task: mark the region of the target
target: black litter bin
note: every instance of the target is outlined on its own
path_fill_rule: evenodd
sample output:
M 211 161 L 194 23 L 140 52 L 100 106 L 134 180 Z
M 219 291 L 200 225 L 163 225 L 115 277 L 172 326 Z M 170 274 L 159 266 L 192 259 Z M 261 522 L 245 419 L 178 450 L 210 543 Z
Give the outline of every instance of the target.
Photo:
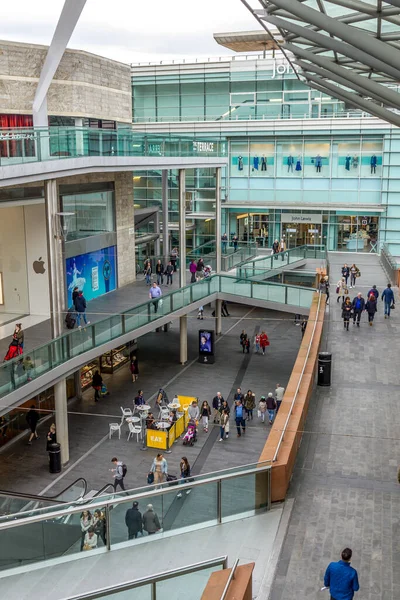
M 327 352 L 320 352 L 318 356 L 318 386 L 331 386 L 331 372 L 332 354 Z
M 49 447 L 49 469 L 50 473 L 57 473 L 61 472 L 61 445 L 58 443 L 52 443 Z

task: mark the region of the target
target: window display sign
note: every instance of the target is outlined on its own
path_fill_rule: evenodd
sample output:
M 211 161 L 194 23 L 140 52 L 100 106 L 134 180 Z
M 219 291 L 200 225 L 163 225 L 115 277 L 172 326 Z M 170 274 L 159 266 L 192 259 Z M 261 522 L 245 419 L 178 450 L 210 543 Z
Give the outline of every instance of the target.
M 214 363 L 214 354 L 215 336 L 215 332 L 212 330 L 199 330 L 199 362 L 205 364 L 210 363 Z
M 75 287 L 82 291 L 87 301 L 102 295 L 116 289 L 117 282 L 116 273 L 116 254 L 117 250 L 116 246 L 114 246 L 91 252 L 66 259 L 66 274 L 67 296 L 68 306 L 72 306 L 72 293 Z
M 322 214 L 300 214 L 282 213 L 281 218 L 282 223 L 308 223 L 313 224 L 322 223 Z

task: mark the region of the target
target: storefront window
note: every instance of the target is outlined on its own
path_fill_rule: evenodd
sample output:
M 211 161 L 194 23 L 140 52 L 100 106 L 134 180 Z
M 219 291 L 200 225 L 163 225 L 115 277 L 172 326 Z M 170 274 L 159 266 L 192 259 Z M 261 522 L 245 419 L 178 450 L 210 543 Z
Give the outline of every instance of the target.
M 301 177 L 303 169 L 303 142 L 296 142 L 294 143 L 277 143 L 277 176 L 294 177 Z
M 95 235 L 111 232 L 115 230 L 113 204 L 114 192 L 110 190 L 108 191 L 101 191 L 83 194 L 64 195 L 61 197 L 62 201 L 63 211 L 74 213 L 69 219 L 69 229 L 67 237 L 67 242 Z
M 250 177 L 269 177 L 274 176 L 275 156 L 274 158 L 275 147 L 275 143 L 254 142 L 250 142 Z

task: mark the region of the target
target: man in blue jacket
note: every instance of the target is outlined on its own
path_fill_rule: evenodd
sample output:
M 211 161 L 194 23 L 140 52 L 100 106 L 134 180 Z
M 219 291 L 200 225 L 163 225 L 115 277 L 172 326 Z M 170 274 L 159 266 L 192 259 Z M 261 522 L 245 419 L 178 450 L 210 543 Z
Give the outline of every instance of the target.
M 331 562 L 327 567 L 324 578 L 324 586 L 330 589 L 331 600 L 352 600 L 355 592 L 359 590 L 358 573 L 350 564 L 352 554 L 352 550 L 346 547 L 341 554 L 341 560 L 337 562 Z
M 394 306 L 394 294 L 390 283 L 388 283 L 387 288 L 383 291 L 381 299 L 384 301 L 384 315 L 385 319 L 390 316 L 390 311 L 393 304 Z
M 357 325 L 359 328 L 360 324 L 360 321 L 361 315 L 363 311 L 365 308 L 365 301 L 360 291 L 355 298 L 354 298 L 352 303 L 353 309 L 353 324 L 355 324 L 357 318 Z
M 81 329 L 80 321 L 82 316 L 85 324 L 89 324 L 91 322 L 87 320 L 86 313 L 86 307 L 87 305 L 86 300 L 83 295 L 82 291 L 80 291 L 78 295 L 75 299 L 74 304 L 76 312 L 77 322 L 78 328 Z

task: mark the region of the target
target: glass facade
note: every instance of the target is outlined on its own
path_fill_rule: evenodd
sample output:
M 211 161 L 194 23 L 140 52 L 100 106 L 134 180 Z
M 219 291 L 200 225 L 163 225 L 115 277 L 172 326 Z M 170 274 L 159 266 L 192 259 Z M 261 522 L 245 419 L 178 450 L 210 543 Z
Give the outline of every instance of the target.
M 114 201 L 114 191 L 110 190 L 83 193 L 61 195 L 63 211 L 74 213 L 69 219 L 69 224 L 67 237 L 66 241 L 75 240 L 107 232 L 111 232 L 115 231 Z
M 156 69 L 138 69 L 133 66 L 133 85 L 132 89 L 133 115 L 134 122 L 195 121 L 306 118 L 311 117 L 332 117 L 346 110 L 343 103 L 309 87 L 299 80 L 291 68 L 287 68 L 286 63 L 281 59 L 268 59 L 258 60 L 254 57 L 248 61 L 212 62 L 193 65 L 185 64 L 175 68 L 171 66 L 166 73 Z

